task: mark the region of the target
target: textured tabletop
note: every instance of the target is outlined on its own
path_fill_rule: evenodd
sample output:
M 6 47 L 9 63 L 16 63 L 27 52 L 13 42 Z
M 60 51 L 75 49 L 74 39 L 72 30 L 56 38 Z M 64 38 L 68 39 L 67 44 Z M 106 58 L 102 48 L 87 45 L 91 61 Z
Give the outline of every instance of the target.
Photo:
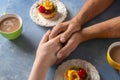
M 32 67 L 33 61 L 34 63 L 35 53 L 39 42 L 46 31 L 52 28 L 47 28 L 40 26 L 36 25 L 30 18 L 29 13 L 30 7 L 38 0 L 1 0 L 0 3 L 0 16 L 5 12 L 9 13 L 13 13 L 17 14 L 21 16 L 23 21 L 23 30 L 22 34 L 18 39 L 14 40 L 11 41 L 6 39 L 0 35 L 0 80 L 27 80 Z M 93 64 L 96 67 L 100 74 L 101 80 L 120 80 L 120 74 L 108 64 L 106 57 L 106 52 L 108 47 L 111 43 L 116 41 L 120 41 L 120 37 L 119 39 L 96 39 L 85 42 L 79 45 L 77 49 L 68 57 L 63 61 L 65 61 L 70 59 L 74 59 L 78 58 L 86 60 Z M 113 4 L 113 5 L 100 15 L 90 21 L 83 26 L 84 27 L 106 20 L 117 16 L 120 16 L 120 0 L 115 0 L 115 1 Z M 80 9 L 83 5 L 85 1 L 86 0 L 61 0 L 66 6 L 66 7 L 68 11 L 68 16 L 66 20 L 67 20 L 73 17 Z M 47 80 L 53 80 L 55 69 L 56 71 L 57 66 L 54 66 L 50 68 L 47 76 Z

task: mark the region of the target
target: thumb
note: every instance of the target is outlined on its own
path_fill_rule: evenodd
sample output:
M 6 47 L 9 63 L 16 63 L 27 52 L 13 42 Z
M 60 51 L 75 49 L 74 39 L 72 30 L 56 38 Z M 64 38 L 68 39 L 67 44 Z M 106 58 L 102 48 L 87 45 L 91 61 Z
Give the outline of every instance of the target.
M 49 36 L 51 32 L 49 29 L 45 34 L 41 40 L 40 44 L 47 42 L 49 40 Z

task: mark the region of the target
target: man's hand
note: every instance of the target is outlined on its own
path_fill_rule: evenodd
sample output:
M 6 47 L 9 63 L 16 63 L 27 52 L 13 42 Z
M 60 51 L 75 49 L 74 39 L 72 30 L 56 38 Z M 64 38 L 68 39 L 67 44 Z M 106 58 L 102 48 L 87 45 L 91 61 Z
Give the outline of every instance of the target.
M 83 39 L 81 37 L 80 32 L 75 32 L 77 33 L 74 33 L 65 45 L 57 54 L 58 59 L 56 64 L 57 64 L 62 61 L 62 60 L 68 56 L 76 49 L 80 42 L 82 42 Z
M 56 36 L 61 33 L 62 33 L 61 38 L 60 36 L 60 41 L 63 43 L 65 43 L 70 37 L 73 33 L 79 31 L 81 26 L 80 23 L 74 20 L 69 20 L 71 21 L 64 22 L 57 25 L 53 28 L 49 37 L 50 37 L 50 39 L 54 38 Z

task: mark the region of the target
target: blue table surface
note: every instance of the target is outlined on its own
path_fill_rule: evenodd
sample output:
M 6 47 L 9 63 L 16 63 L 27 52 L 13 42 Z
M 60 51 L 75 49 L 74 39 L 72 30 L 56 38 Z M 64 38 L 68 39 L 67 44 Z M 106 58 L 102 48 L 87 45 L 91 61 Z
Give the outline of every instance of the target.
M 0 35 L 0 80 L 27 80 L 32 67 L 33 61 L 34 63 L 35 53 L 39 42 L 46 31 L 52 28 L 47 28 L 40 26 L 36 25 L 30 18 L 29 14 L 30 8 L 37 0 L 4 0 L 0 1 L 0 16 L 5 12 L 9 13 L 13 13 L 17 14 L 21 16 L 23 21 L 23 30 L 22 34 L 18 39 L 14 40 L 11 41 L 6 39 Z M 79 45 L 77 49 L 68 57 L 63 61 L 65 61 L 71 59 L 76 59 L 78 58 L 86 60 L 90 62 L 96 67 L 100 74 L 101 80 L 120 80 L 120 74 L 108 64 L 106 57 L 106 52 L 109 45 L 114 42 L 119 41 L 120 41 L 120 38 L 116 39 L 96 39 L 85 42 Z M 115 0 L 111 7 L 109 7 L 106 11 L 101 14 L 84 25 L 83 27 L 86 27 L 93 24 L 98 23 L 105 20 L 118 16 L 120 16 L 120 0 Z M 80 9 L 83 5 L 85 1 L 86 0 L 60 0 L 66 5 L 68 12 L 68 17 L 65 19 L 68 20 L 74 16 Z M 47 80 L 53 80 L 54 74 L 55 71 L 58 66 L 54 66 L 50 68 L 47 76 Z

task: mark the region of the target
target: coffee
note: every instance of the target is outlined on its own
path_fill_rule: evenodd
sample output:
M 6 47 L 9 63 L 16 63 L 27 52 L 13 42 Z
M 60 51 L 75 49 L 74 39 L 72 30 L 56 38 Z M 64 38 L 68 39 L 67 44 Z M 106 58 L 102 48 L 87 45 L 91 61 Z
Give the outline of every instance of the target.
M 20 21 L 15 17 L 10 17 L 3 19 L 0 23 L 0 30 L 4 32 L 11 32 L 15 31 L 19 28 L 20 24 Z
M 113 60 L 119 63 L 120 63 L 120 46 L 116 46 L 112 48 L 110 52 L 110 55 Z

